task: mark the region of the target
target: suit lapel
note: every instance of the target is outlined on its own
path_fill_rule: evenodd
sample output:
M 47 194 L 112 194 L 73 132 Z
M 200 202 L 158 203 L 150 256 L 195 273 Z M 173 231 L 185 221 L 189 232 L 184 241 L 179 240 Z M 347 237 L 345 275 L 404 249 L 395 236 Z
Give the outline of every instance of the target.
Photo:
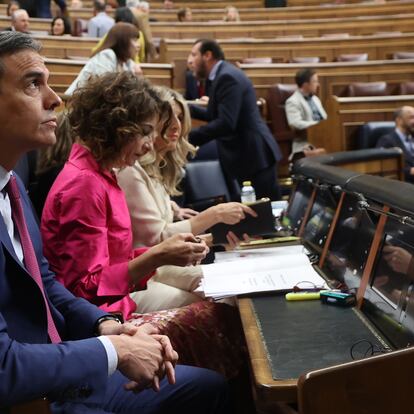
M 411 159 L 412 157 L 412 156 L 407 150 L 407 149 L 402 141 L 396 132 L 394 130 L 393 134 L 394 140 L 394 144 L 395 142 L 396 146 L 402 149 L 404 156 L 407 159 Z

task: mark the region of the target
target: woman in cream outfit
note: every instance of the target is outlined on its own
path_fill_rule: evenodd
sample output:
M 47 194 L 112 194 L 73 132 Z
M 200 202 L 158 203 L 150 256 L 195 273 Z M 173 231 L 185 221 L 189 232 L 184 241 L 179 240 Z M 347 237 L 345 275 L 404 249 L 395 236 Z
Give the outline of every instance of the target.
M 186 102 L 180 94 L 167 88 L 159 88 L 160 98 L 171 103 L 172 115 L 164 134 L 157 137 L 154 144 L 154 152 L 141 160 L 132 167 L 128 167 L 118 172 L 118 183 L 125 193 L 132 223 L 134 246 L 152 246 L 177 233 L 190 232 L 196 235 L 202 233 L 217 223 L 236 224 L 248 214 L 256 215 L 254 211 L 248 207 L 236 202 L 225 203 L 214 206 L 200 213 L 187 209 L 180 209 L 170 200 L 170 196 L 180 194 L 176 187 L 182 176 L 182 169 L 187 161 L 187 156 L 195 154 L 195 149 L 186 139 L 191 128 L 191 119 Z M 148 286 L 149 291 L 145 293 L 139 292 L 133 294 L 133 299 L 139 302 L 139 308 L 156 306 L 170 301 L 174 306 L 181 306 L 201 299 L 192 292 L 200 280 L 202 273 L 200 266 L 181 268 L 170 266 L 164 266 L 158 270 Z M 234 242 L 234 237 L 230 234 L 230 240 Z M 173 222 L 184 217 L 188 218 Z

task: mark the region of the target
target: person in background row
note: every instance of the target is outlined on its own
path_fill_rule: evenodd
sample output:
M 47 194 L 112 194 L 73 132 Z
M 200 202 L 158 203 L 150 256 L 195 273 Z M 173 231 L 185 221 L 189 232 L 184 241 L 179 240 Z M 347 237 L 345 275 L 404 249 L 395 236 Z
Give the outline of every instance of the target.
M 26 10 L 22 9 L 17 9 L 19 10 L 14 11 L 11 16 L 11 27 L 4 30 L 9 31 L 15 31 L 23 33 L 29 33 L 29 29 L 30 23 L 29 16 Z
M 139 45 L 139 50 L 137 54 L 134 59 L 136 63 L 140 63 L 145 62 L 146 51 L 145 38 L 137 20 L 136 20 L 132 11 L 129 7 L 118 7 L 115 12 L 115 23 L 123 22 L 132 24 L 136 26 L 139 31 L 139 35 L 137 41 Z M 92 50 L 94 54 L 102 45 L 105 42 L 107 35 L 105 35 Z
M 192 12 L 191 8 L 187 7 L 185 8 L 180 8 L 177 13 L 177 17 L 179 22 L 190 22 L 193 20 L 192 17 Z
M 157 52 L 153 40 L 150 26 L 148 13 L 143 12 L 139 0 L 126 0 L 126 7 L 130 8 L 138 24 L 138 29 L 144 33 L 145 49 L 145 62 L 150 61 L 157 56 Z
M 51 27 L 51 35 L 53 36 L 57 36 L 70 35 L 71 33 L 71 26 L 69 20 L 65 17 L 56 17 L 52 20 Z
M 10 17 L 14 11 L 20 9 L 20 5 L 18 1 L 12 0 L 11 2 L 10 0 L 7 6 L 6 14 Z
M 241 21 L 239 13 L 236 7 L 232 6 L 227 6 L 225 10 L 225 14 L 223 20 L 226 22 L 239 22 Z
M 70 7 L 73 9 L 78 9 L 83 8 L 83 4 L 82 0 L 72 0 L 71 3 Z
M 37 0 L 36 3 L 37 9 L 37 13 L 35 17 L 42 18 L 51 18 L 52 16 L 51 10 L 50 7 L 50 0 Z M 66 12 L 67 6 L 65 0 L 54 0 L 54 2 L 58 5 L 60 9 L 60 12 L 63 16 Z
M 103 0 L 94 0 L 94 17 L 88 21 L 88 37 L 96 37 L 100 38 L 104 36 L 112 27 L 115 23 L 113 18 L 108 15 L 105 10 L 106 4 Z
M 243 72 L 225 60 L 223 51 L 216 41 L 209 39 L 199 39 L 194 43 L 191 52 L 193 72 L 200 79 L 205 79 L 209 86 L 207 109 L 194 105 L 190 106 L 192 118 L 207 121 L 207 124 L 192 129 L 189 135 L 189 140 L 193 145 L 200 146 L 215 139 L 217 140 L 219 159 L 227 179 L 230 183 L 236 180 L 241 185 L 244 180 L 251 180 L 258 198 L 268 197 L 272 200 L 280 200 L 280 191 L 277 180 L 276 163 L 282 158 L 278 145 L 261 116 L 257 107 L 256 94 L 251 82 Z M 234 193 L 233 200 L 237 197 Z
M 395 111 L 394 115 L 394 119 L 396 127 L 394 131 L 380 138 L 377 142 L 376 147 L 381 148 L 388 148 L 397 147 L 401 148 L 404 154 L 404 160 L 405 164 L 404 169 L 405 180 L 414 184 L 414 107 L 410 106 L 403 106 Z
M 109 32 L 101 47 L 97 49 L 95 53 L 82 69 L 77 77 L 65 92 L 65 95 L 71 96 L 77 88 L 84 86 L 92 75 L 101 75 L 108 72 L 125 71 L 129 71 L 139 75 L 143 74 L 140 68 L 133 60 L 139 51 L 139 46 L 137 40 L 139 33 L 136 27 L 132 24 L 120 22 L 115 24 Z
M 293 140 L 292 145 L 292 158 L 295 154 L 311 150 L 315 148 L 307 142 L 306 129 L 313 126 L 326 119 L 327 115 L 319 99 L 316 95 L 319 87 L 319 82 L 317 73 L 312 69 L 305 68 L 298 71 L 295 76 L 295 80 L 298 88 L 286 101 L 285 106 L 286 117 L 289 125 L 295 132 L 296 136 Z
M 173 0 L 164 0 L 163 4 L 165 9 L 173 9 L 174 7 L 174 5 Z

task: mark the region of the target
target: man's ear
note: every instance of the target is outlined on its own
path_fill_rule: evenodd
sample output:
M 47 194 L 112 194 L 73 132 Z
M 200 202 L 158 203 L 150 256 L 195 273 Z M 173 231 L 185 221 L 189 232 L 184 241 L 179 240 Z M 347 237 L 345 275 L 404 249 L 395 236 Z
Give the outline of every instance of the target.
M 211 51 L 206 51 L 203 55 L 203 57 L 206 59 L 204 60 L 211 61 L 213 57 L 213 56 Z

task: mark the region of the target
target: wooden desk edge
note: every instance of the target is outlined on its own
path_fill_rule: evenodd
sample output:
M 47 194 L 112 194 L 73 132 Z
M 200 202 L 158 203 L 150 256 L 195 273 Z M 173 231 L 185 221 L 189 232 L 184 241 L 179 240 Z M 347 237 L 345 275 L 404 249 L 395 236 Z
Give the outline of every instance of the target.
M 262 402 L 276 401 L 281 402 L 297 402 L 297 380 L 293 379 L 289 380 L 274 380 L 273 378 L 260 332 L 253 309 L 253 305 L 250 298 L 238 298 L 239 310 L 249 354 L 249 360 L 251 365 L 254 382 L 258 396 L 257 401 L 266 400 Z

